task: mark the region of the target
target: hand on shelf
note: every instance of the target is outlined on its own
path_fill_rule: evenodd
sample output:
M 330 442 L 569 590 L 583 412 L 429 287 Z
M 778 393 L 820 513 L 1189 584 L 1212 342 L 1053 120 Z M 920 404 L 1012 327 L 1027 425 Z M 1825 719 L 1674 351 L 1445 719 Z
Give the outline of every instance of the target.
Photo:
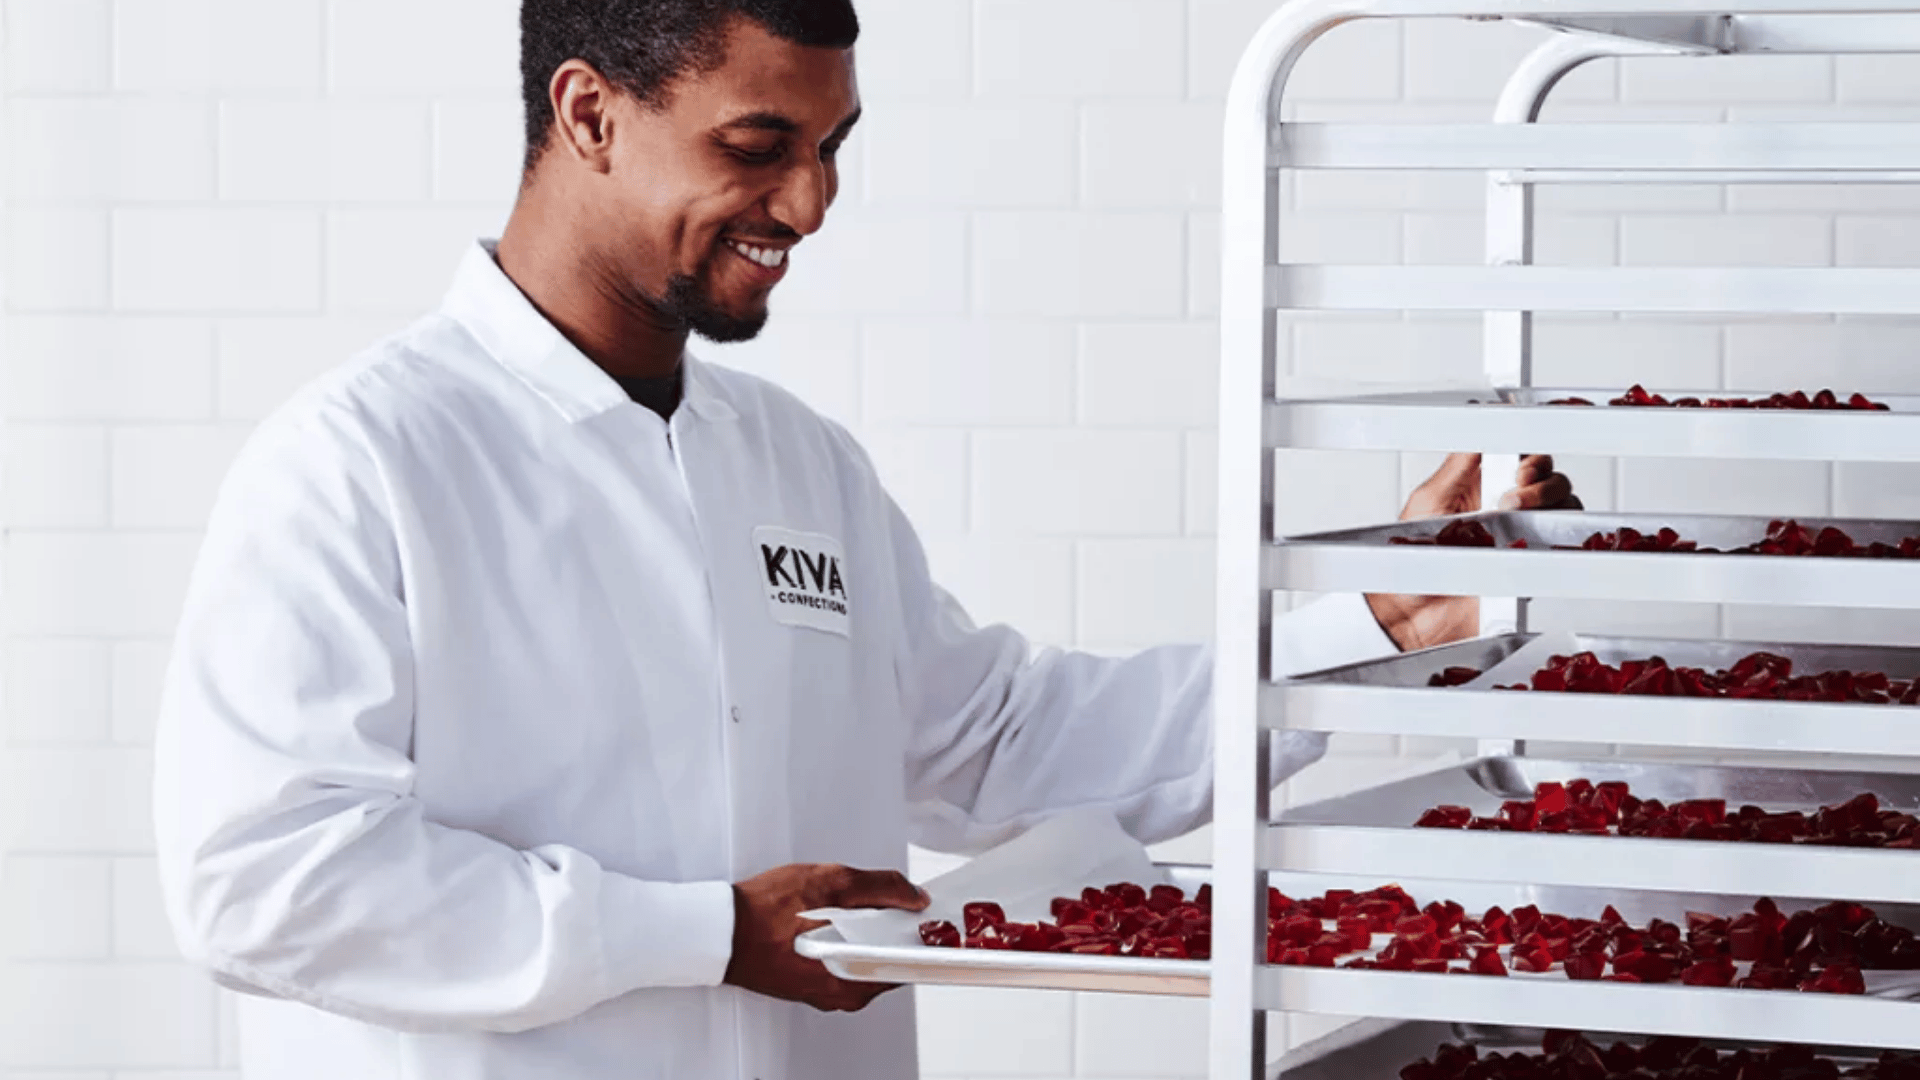
M 1479 602 L 1475 597 L 1372 594 L 1366 599 L 1379 625 L 1403 652 L 1438 646 L 1471 637 L 1479 631 Z M 1410 520 L 1476 512 L 1482 507 L 1481 454 L 1454 453 L 1410 496 L 1400 520 Z M 1555 470 L 1551 455 L 1532 455 L 1522 459 L 1513 487 L 1498 502 L 1502 511 L 1584 509 L 1568 478 Z

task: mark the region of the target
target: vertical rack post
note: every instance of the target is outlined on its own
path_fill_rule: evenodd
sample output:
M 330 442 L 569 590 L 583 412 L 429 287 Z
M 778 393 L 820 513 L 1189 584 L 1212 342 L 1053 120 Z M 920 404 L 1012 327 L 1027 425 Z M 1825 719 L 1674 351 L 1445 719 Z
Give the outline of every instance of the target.
M 1493 123 L 1535 124 L 1551 92 L 1563 78 L 1585 62 L 1634 50 L 1622 42 L 1605 43 L 1584 36 L 1562 35 L 1549 40 L 1526 57 L 1507 82 L 1496 105 Z M 1494 266 L 1531 266 L 1535 257 L 1535 186 L 1512 170 L 1496 170 L 1488 173 L 1486 208 L 1487 265 Z M 1487 311 L 1483 323 L 1483 362 L 1489 385 L 1525 388 L 1533 385 L 1534 312 L 1528 311 Z M 1522 597 L 1482 597 L 1479 604 L 1482 635 L 1509 630 L 1523 633 L 1529 629 L 1529 599 Z M 1482 508 L 1494 511 L 1518 468 L 1518 454 L 1485 455 L 1482 462 Z M 1476 751 L 1481 756 L 1512 756 L 1525 754 L 1525 740 L 1482 740 Z
M 1494 109 L 1494 123 L 1537 123 L 1554 87 L 1583 63 L 1613 56 L 1666 52 L 1615 40 L 1561 34 L 1537 48 L 1512 72 Z M 1521 268 L 1534 262 L 1534 184 L 1509 168 L 1486 174 L 1486 265 Z M 1532 386 L 1534 382 L 1534 313 L 1530 311 L 1487 311 L 1480 333 L 1480 345 L 1489 386 Z M 1521 596 L 1486 596 L 1480 599 L 1480 633 L 1489 634 L 1503 630 L 1528 631 L 1528 598 Z M 1522 461 L 1518 454 L 1487 454 L 1480 466 L 1480 504 L 1483 509 L 1500 509 L 1500 498 Z M 1525 740 L 1479 740 L 1479 757 L 1504 757 L 1526 753 Z
M 1266 874 L 1260 869 L 1270 808 L 1270 743 L 1259 712 L 1259 691 L 1272 677 L 1271 635 L 1276 583 L 1267 578 L 1265 557 L 1274 539 L 1274 434 L 1267 430 L 1268 405 L 1277 389 L 1275 299 L 1269 288 L 1270 269 L 1279 262 L 1280 103 L 1287 79 L 1302 52 L 1330 28 L 1352 17 L 1331 5 L 1307 0 L 1281 7 L 1257 32 L 1232 81 L 1226 112 L 1222 217 L 1220 470 L 1217 581 L 1217 624 L 1213 703 L 1216 767 L 1210 1030 L 1210 1067 L 1213 1080 L 1265 1080 L 1267 1019 L 1257 980 L 1265 960 Z
M 1265 1060 L 1265 1020 L 1254 993 L 1265 929 L 1264 874 L 1257 870 L 1263 828 L 1269 816 L 1268 740 L 1258 722 L 1258 687 L 1271 676 L 1270 644 L 1274 597 L 1264 581 L 1263 555 L 1272 537 L 1273 459 L 1266 447 L 1265 406 L 1275 390 L 1276 324 L 1267 312 L 1266 267 L 1277 259 L 1277 171 L 1267 165 L 1265 109 L 1229 109 L 1222 225 L 1223 246 L 1217 629 L 1213 700 L 1216 763 L 1210 1057 L 1215 1080 L 1255 1080 Z M 1246 96 L 1244 68 L 1235 85 L 1236 100 Z

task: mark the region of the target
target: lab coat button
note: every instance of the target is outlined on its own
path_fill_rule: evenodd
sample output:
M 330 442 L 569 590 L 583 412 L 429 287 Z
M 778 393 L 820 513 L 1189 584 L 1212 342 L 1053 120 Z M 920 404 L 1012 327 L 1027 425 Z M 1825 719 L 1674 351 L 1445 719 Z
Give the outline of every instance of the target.
M 738 723 L 741 719 L 739 707 L 735 706 L 730 711 L 733 722 Z

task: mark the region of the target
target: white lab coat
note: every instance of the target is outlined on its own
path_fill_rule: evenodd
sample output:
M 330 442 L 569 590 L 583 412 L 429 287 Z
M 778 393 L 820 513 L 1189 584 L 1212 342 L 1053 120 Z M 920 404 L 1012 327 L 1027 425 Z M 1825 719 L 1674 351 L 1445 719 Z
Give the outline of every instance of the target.
M 169 912 L 185 954 L 243 997 L 241 1051 L 249 1080 L 884 1080 L 915 1075 L 911 995 L 892 993 L 860 1015 L 824 1015 L 720 985 L 730 952 L 731 883 L 784 863 L 821 862 L 904 869 L 908 844 L 977 851 L 1067 807 L 1107 805 L 1144 841 L 1174 836 L 1204 822 L 1210 802 L 1209 666 L 1201 648 L 1164 647 L 1123 661 L 1039 651 L 1007 627 L 978 628 L 931 582 L 921 546 L 858 445 L 842 430 L 763 380 L 687 360 L 684 403 L 668 424 L 637 404 L 557 332 L 476 245 L 441 311 L 312 386 L 260 427 L 226 480 L 210 523 L 166 681 L 157 755 L 158 855 Z M 1277 631 L 1280 665 L 1295 671 L 1393 651 L 1361 602 L 1349 597 L 1288 616 Z M 1279 741 L 1283 773 L 1317 759 L 1324 742 L 1301 735 Z

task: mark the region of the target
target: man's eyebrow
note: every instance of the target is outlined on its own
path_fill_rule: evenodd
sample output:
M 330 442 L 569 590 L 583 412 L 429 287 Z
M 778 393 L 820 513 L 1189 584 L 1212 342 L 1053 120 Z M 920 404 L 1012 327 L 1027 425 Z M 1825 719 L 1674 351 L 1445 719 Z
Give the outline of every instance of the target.
M 856 108 L 835 130 L 833 134 L 836 137 L 845 137 L 863 116 L 863 108 Z
M 745 130 L 770 131 L 785 134 L 794 134 L 799 132 L 800 126 L 796 121 L 782 114 L 765 111 L 744 114 L 720 126 L 725 130 Z
M 720 126 L 722 130 L 740 130 L 767 131 L 790 135 L 799 133 L 801 126 L 798 122 L 783 114 L 769 111 L 757 111 L 740 116 Z M 830 137 L 845 137 L 863 116 L 863 109 L 857 109 L 838 125 Z

